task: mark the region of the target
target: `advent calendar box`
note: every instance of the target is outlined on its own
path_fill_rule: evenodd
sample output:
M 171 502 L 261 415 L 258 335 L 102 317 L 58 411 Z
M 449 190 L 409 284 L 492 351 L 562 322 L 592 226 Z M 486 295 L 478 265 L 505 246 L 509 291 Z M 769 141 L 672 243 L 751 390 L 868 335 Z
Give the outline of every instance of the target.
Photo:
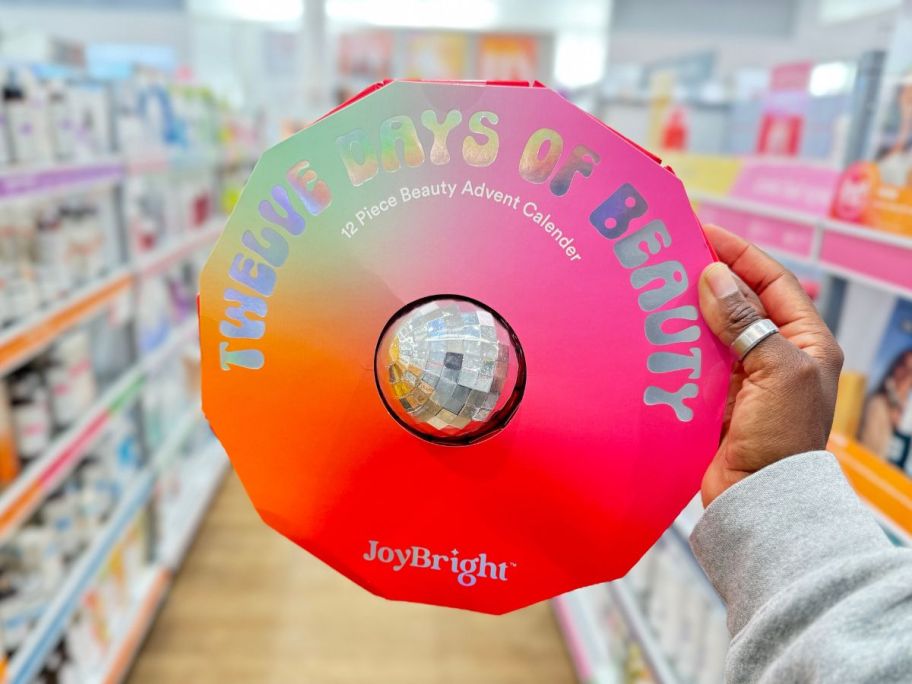
M 678 178 L 653 157 L 541 84 L 394 81 L 379 84 L 262 155 L 201 276 L 200 311 L 204 411 L 265 522 L 362 586 L 381 596 L 501 614 L 578 587 L 623 576 L 694 495 L 717 446 L 732 359 L 699 317 L 696 281 L 713 256 Z

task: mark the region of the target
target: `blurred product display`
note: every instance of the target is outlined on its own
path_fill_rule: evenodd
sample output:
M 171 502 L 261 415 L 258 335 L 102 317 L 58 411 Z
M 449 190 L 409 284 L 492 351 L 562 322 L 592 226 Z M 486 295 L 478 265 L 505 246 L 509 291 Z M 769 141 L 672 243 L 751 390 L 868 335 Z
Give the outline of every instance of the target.
M 898 545 L 912 544 L 912 466 L 909 447 L 912 425 L 912 232 L 907 220 L 912 204 L 912 162 L 905 150 L 912 142 L 912 110 L 904 105 L 911 61 L 912 5 L 905 3 L 894 19 L 890 44 L 840 61 L 795 61 L 750 71 L 752 88 L 720 97 L 711 69 L 694 82 L 688 57 L 667 61 L 657 70 L 641 70 L 645 90 L 605 90 L 595 107 L 606 122 L 663 157 L 683 180 L 701 220 L 721 225 L 760 245 L 795 271 L 838 337 L 847 355 L 830 446 L 850 480 L 878 515 L 889 537 Z M 597 682 L 722 682 L 727 635 L 722 607 L 684 542 L 702 509 L 696 500 L 619 587 L 594 597 L 594 591 L 556 600 L 556 604 L 582 680 Z M 593 641 L 634 643 L 636 647 L 605 652 L 585 647 Z M 591 618 L 600 610 L 616 617 L 610 620 Z M 615 66 L 620 84 L 623 69 Z
M 672 682 L 680 684 L 721 684 L 724 680 L 724 662 L 729 640 L 724 607 L 692 557 L 685 538 L 672 529 L 663 537 L 622 580 L 606 585 L 591 587 L 555 600 L 558 616 L 568 633 L 573 633 L 573 625 L 589 624 L 606 636 L 604 649 L 591 649 L 587 659 L 577 658 L 578 668 L 591 671 L 590 680 L 623 684 L 654 684 Z
M 3 100 L 0 112 L 0 509 L 0 659 L 5 682 L 68 682 L 113 681 L 125 674 L 140 637 L 149 626 L 227 463 L 199 412 L 198 363 L 191 351 L 196 342 L 196 280 L 208 247 L 214 242 L 262 142 L 248 119 L 218 102 L 208 89 L 171 80 L 165 74 L 141 67 L 114 82 L 95 78 L 78 69 L 17 62 L 4 69 L 0 60 Z

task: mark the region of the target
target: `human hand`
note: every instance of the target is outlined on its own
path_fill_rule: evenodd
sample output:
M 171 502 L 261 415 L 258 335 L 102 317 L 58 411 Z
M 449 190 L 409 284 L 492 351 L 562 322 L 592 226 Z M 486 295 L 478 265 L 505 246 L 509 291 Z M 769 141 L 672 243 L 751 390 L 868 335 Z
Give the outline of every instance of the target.
M 735 367 L 725 410 L 722 437 L 719 448 L 703 479 L 702 496 L 705 507 L 732 485 L 766 466 L 786 457 L 808 451 L 825 449 L 833 419 L 838 379 L 844 354 L 793 274 L 759 249 L 741 238 L 716 226 L 706 225 L 703 230 L 721 260 L 704 269 L 699 282 L 700 307 L 706 323 L 725 345 L 730 346 L 737 336 L 756 321 L 768 316 L 781 330 L 762 341 Z

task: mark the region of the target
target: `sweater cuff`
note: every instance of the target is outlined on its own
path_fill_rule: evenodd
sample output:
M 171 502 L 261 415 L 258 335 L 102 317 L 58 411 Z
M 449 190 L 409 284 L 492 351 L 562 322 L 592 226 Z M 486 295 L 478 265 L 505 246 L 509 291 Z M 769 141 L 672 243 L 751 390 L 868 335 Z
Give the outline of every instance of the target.
M 790 583 L 826 564 L 867 551 L 890 547 L 890 542 L 846 480 L 834 456 L 823 450 L 789 457 L 764 468 L 732 486 L 715 499 L 706 510 L 691 535 L 691 545 L 700 564 L 728 607 L 728 626 L 734 637 L 761 606 Z

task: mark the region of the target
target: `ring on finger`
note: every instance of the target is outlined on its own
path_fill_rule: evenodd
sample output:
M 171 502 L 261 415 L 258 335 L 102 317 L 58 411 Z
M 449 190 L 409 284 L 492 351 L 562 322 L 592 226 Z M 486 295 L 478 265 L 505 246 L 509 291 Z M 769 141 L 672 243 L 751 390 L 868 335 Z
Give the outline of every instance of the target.
M 779 328 L 768 318 L 764 318 L 749 325 L 743 332 L 739 334 L 731 344 L 731 348 L 741 361 L 761 342 L 775 333 L 779 332 Z

